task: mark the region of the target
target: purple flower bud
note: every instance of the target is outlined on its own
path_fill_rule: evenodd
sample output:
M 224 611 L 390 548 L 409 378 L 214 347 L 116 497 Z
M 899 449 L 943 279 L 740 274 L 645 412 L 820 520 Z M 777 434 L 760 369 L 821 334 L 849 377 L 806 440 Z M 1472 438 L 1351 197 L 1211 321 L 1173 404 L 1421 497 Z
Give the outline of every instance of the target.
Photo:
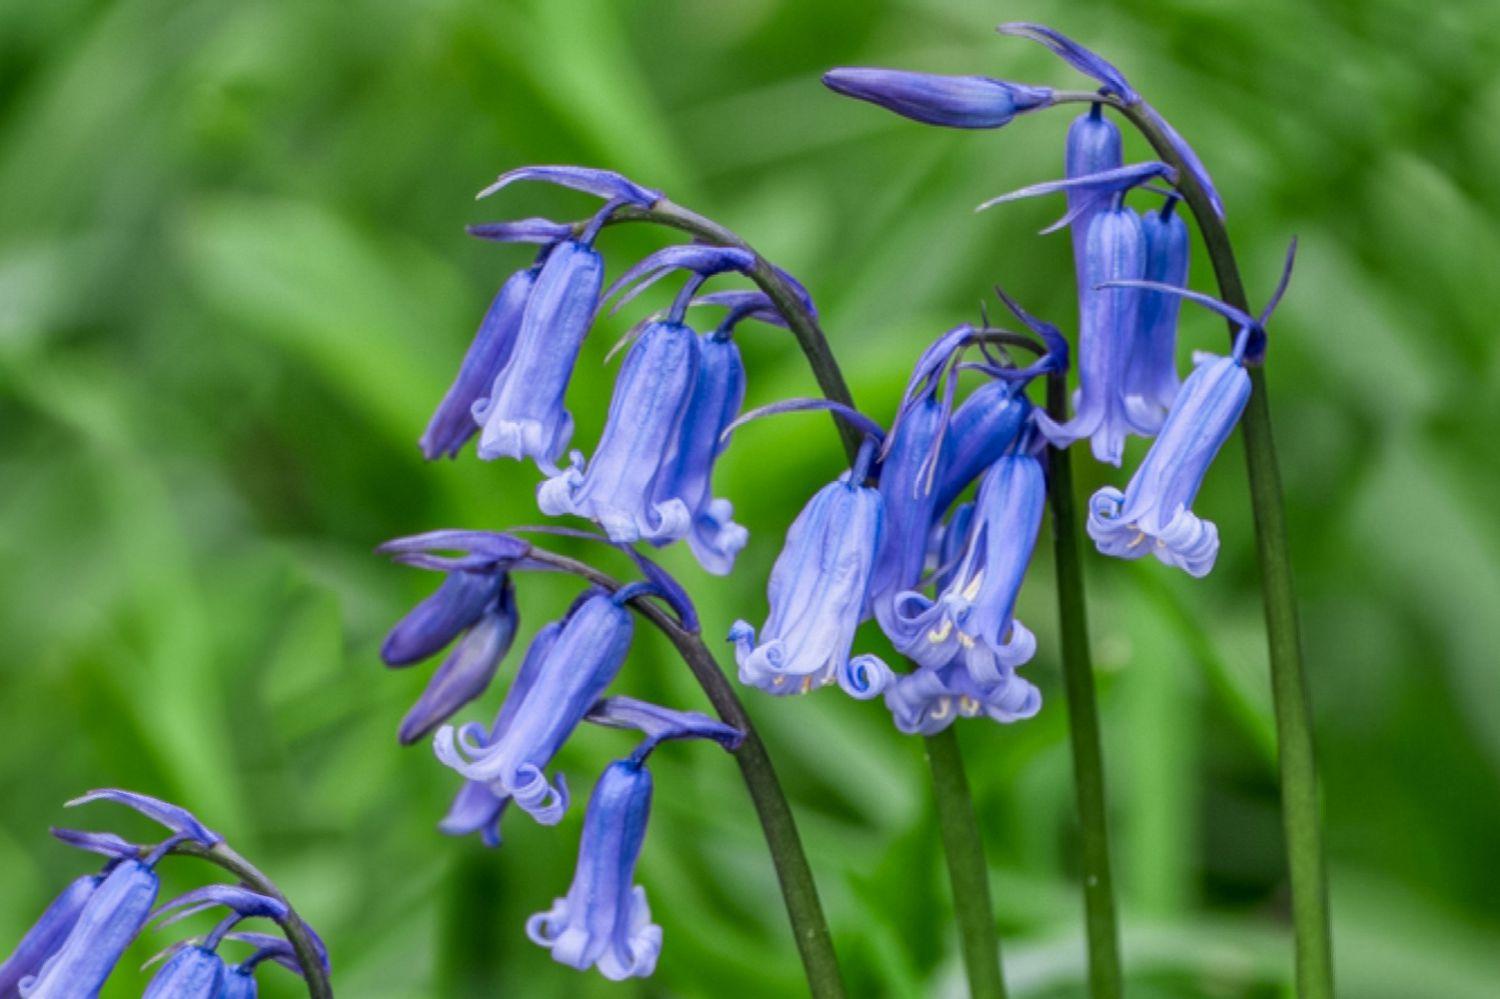
M 996 461 L 1008 449 L 1025 423 L 1032 405 L 1013 384 L 1001 381 L 990 381 L 976 388 L 954 412 L 944 436 L 939 463 L 934 509 L 938 512 L 946 510 L 964 489 Z
M 867 655 L 849 658 L 854 636 L 866 606 L 875 553 L 879 550 L 883 526 L 882 501 L 878 491 L 859 485 L 868 459 L 864 455 L 854 470 L 817 492 L 791 526 L 768 583 L 770 611 L 758 643 L 755 629 L 745 620 L 736 621 L 727 636 L 734 643 L 740 681 L 777 695 L 802 693 L 835 680 L 852 696 L 863 698 L 879 694 L 891 672 L 877 657 Z
M 1217 526 L 1192 514 L 1191 506 L 1209 467 L 1243 411 L 1251 391 L 1250 378 L 1236 358 L 1201 354 L 1196 367 L 1182 386 L 1159 434 L 1123 494 L 1113 486 L 1100 489 L 1090 501 L 1087 529 L 1102 553 L 1131 560 L 1149 554 L 1198 578 L 1211 571 L 1219 548 Z
M 830 70 L 823 77 L 824 84 L 838 93 L 876 104 L 903 116 L 926 124 L 965 129 L 995 128 L 1008 124 L 1017 114 L 1051 105 L 1054 93 L 1050 88 L 1029 86 L 978 76 L 948 76 L 888 69 L 847 67 Z
M 1158 430 L 1177 393 L 1180 383 L 1176 367 L 1176 344 L 1180 297 L 1143 289 L 1140 299 L 1136 334 L 1127 359 L 1123 385 L 1126 401 L 1140 422 L 1154 431 Z M 1141 219 L 1146 251 L 1144 279 L 1180 287 L 1186 286 L 1189 261 L 1189 238 L 1186 223 L 1172 210 L 1173 200 L 1163 211 L 1146 213 Z
M 897 649 L 920 665 L 937 668 L 959 661 L 981 688 L 1001 683 L 1012 669 L 1030 660 L 1035 651 L 1035 636 L 1012 616 L 1016 599 L 1037 538 L 1045 501 L 1045 478 L 1038 460 L 1017 449 L 995 462 L 980 484 L 963 556 L 936 601 L 912 590 L 897 598 L 895 626 L 889 632 Z
M 573 429 L 573 420 L 562 403 L 581 345 L 590 327 L 599 299 L 604 267 L 602 258 L 591 246 L 568 240 L 553 248 L 539 274 L 524 308 L 510 358 L 493 383 L 488 398 L 475 404 L 473 415 L 482 428 L 478 450 L 481 459 L 531 457 L 547 474 L 556 474 L 556 459 L 565 451 Z
M 23 981 L 19 991 L 28 999 L 76 999 L 95 996 L 148 917 L 157 896 L 160 881 L 150 865 L 136 860 L 123 860 L 113 868 L 88 898 L 67 938 L 45 963 L 35 978 Z
M 649 325 L 629 350 L 616 385 L 604 431 L 594 456 L 584 469 L 581 455 L 574 453 L 573 466 L 542 483 L 537 493 L 540 510 L 549 515 L 574 514 L 597 522 L 613 542 L 651 541 L 663 544 L 684 537 L 692 525 L 693 511 L 681 496 L 662 495 L 659 486 L 666 475 L 667 462 L 680 434 L 684 415 L 697 378 L 698 340 L 693 331 L 680 323 L 658 322 Z
M 977 683 L 966 668 L 956 661 L 946 666 L 936 668 L 924 666 L 897 678 L 885 691 L 885 702 L 898 729 L 907 734 L 933 735 L 947 728 L 957 717 L 974 717 L 982 714 L 998 722 L 1007 723 L 1034 716 L 1040 709 L 1041 697 L 1037 687 L 1007 669 L 999 682 L 985 685 Z
M 1095 103 L 1091 109 L 1074 120 L 1068 131 L 1065 148 L 1065 177 L 1073 179 L 1117 169 L 1123 166 L 1122 137 L 1117 125 L 1102 115 L 1101 106 Z M 1070 229 L 1080 307 L 1083 308 L 1084 291 L 1089 287 L 1085 270 L 1088 227 L 1094 215 L 1101 209 L 1108 207 L 1108 200 L 1091 191 L 1067 188 L 1065 197 L 1069 214 L 1077 213 L 1070 224 Z
M 1147 434 L 1149 429 L 1127 408 L 1123 387 L 1125 365 L 1136 336 L 1141 290 L 1133 287 L 1099 287 L 1106 282 L 1122 279 L 1135 281 L 1144 273 L 1145 257 L 1144 235 L 1138 215 L 1120 205 L 1099 212 L 1089 224 L 1084 260 L 1078 356 L 1080 384 L 1073 419 L 1060 427 L 1044 414 L 1036 414 L 1037 425 L 1051 442 L 1060 447 L 1089 436 L 1095 458 L 1119 466 L 1127 433 Z
M 18 995 L 18 986 L 22 979 L 36 975 L 46 960 L 59 950 L 75 926 L 87 902 L 104 878 L 102 874 L 77 878 L 57 896 L 23 937 L 12 953 L 0 966 L 0 997 L 11 999 Z
M 404 666 L 429 658 L 445 647 L 457 636 L 474 625 L 495 601 L 502 587 L 502 579 L 493 574 L 457 571 L 448 574 L 435 592 L 418 604 L 393 627 L 382 644 L 381 657 L 388 666 Z
M 531 268 L 514 273 L 502 286 L 486 312 L 479 329 L 461 364 L 458 374 L 431 418 L 420 440 L 421 451 L 429 461 L 444 456 L 454 457 L 478 429 L 473 412 L 476 403 L 486 395 L 510 357 L 515 343 L 524 309 L 540 269 Z
M 635 868 L 643 843 L 652 797 L 652 777 L 645 767 L 631 759 L 611 763 L 594 788 L 586 811 L 575 876 L 566 896 L 555 899 L 552 909 L 535 915 L 527 922 L 527 935 L 539 945 L 550 949 L 554 960 L 582 971 L 594 966 L 609 980 L 648 976 L 653 972 L 661 947 L 661 928 L 652 923 L 644 889 L 633 884 Z
M 441 762 L 470 779 L 487 783 L 498 796 L 507 795 L 540 822 L 549 825 L 559 822 L 567 806 L 567 794 L 560 779 L 556 787 L 550 785 L 542 771 L 620 670 L 630 645 L 634 625 L 630 613 L 608 594 L 596 593 L 584 600 L 570 614 L 536 666 L 536 673 L 522 689 L 512 688 L 506 699 L 510 712 L 497 736 L 483 744 L 474 744 L 471 725 L 461 740 L 449 725 L 439 730 L 433 745 Z
M 674 496 L 681 499 L 692 513 L 692 527 L 686 538 L 694 555 L 706 571 L 720 576 L 730 573 L 737 555 L 748 541 L 748 531 L 732 520 L 733 508 L 729 500 L 712 496 L 711 479 L 715 463 L 728 443 L 721 436 L 739 412 L 745 393 L 745 371 L 739 349 L 732 339 L 710 335 L 700 338 L 697 376 L 670 459 L 659 480 L 655 500 L 659 503 Z
M 152 979 L 143 995 L 143 999 L 221 999 L 227 971 L 223 960 L 213 951 L 201 946 L 188 946 L 177 952 Z
M 513 642 L 519 622 L 513 585 L 505 578 L 492 605 L 484 611 L 433 675 L 419 699 L 402 721 L 398 735 L 401 744 L 410 745 L 426 735 L 486 690 Z

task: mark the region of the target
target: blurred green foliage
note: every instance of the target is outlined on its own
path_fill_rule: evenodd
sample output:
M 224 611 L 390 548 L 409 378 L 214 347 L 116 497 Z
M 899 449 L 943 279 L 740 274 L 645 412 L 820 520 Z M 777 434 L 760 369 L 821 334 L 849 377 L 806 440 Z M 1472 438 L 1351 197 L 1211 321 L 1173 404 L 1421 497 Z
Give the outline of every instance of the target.
M 1345 994 L 1369 999 L 1500 995 L 1500 669 L 1500 522 L 1496 518 L 1500 285 L 1500 6 L 1479 0 L 1058 3 L 522 0 L 5 0 L 0 6 L 0 704 L 0 946 L 7 946 L 85 860 L 45 837 L 54 822 L 147 832 L 101 805 L 66 816 L 59 803 L 90 786 L 123 785 L 188 803 L 277 879 L 330 942 L 342 996 L 797 994 L 799 971 L 758 831 L 732 765 L 712 747 L 672 746 L 658 755 L 658 802 L 640 873 L 667 941 L 655 979 L 619 987 L 557 967 L 522 935 L 523 920 L 568 886 L 581 809 L 548 831 L 512 817 L 499 852 L 434 833 L 455 781 L 424 749 L 397 749 L 394 727 L 425 675 L 382 670 L 375 652 L 384 629 L 434 581 L 371 556 L 378 540 L 427 528 L 537 522 L 529 466 L 420 462 L 414 443 L 495 286 L 526 254 L 464 238 L 471 220 L 587 211 L 588 199 L 529 185 L 475 207 L 469 196 L 502 169 L 534 161 L 617 168 L 736 228 L 812 287 L 859 400 L 882 420 L 924 341 L 974 312 L 997 279 L 1042 315 L 1072 324 L 1067 237 L 1037 238 L 1055 203 L 969 214 L 984 197 L 1057 174 L 1066 114 L 1033 115 L 996 134 L 925 130 L 823 92 L 816 75 L 835 63 L 872 63 L 1075 84 L 1040 48 L 990 34 L 999 19 L 1042 19 L 1103 50 L 1195 142 L 1223 191 L 1253 297 L 1265 295 L 1288 237 L 1302 236 L 1298 277 L 1274 327 L 1270 369 L 1324 772 L 1339 973 Z M 1217 572 L 1200 582 L 1152 565 L 1091 560 L 1089 572 L 1127 957 L 1134 996 L 1269 996 L 1285 991 L 1290 962 L 1264 651 L 1241 456 L 1232 442 L 1200 501 L 1226 540 Z M 948 906 L 919 743 L 894 733 L 882 708 L 826 693 L 785 702 L 747 693 L 797 809 L 851 984 L 858 995 L 959 994 Z M 1042 640 L 1030 672 L 1050 701 L 1040 718 L 1018 726 L 963 725 L 1015 996 L 1078 996 L 1083 965 L 1067 749 L 1057 674 L 1049 558 L 1043 544 L 1020 611 Z M 764 611 L 763 580 L 794 511 L 843 461 L 823 418 L 803 415 L 742 431 L 718 477 L 753 536 L 733 579 L 706 578 L 678 551 L 666 556 L 696 593 L 710 637 Z M 752 404 L 812 390 L 789 339 L 773 330 L 746 330 Z M 663 642 L 643 632 L 622 688 L 689 707 L 702 701 Z M 633 315 L 609 320 L 586 351 L 572 399 L 584 448 L 596 438 L 612 373 L 600 360 Z M 580 793 L 626 738 L 591 730 L 561 760 Z M 528 631 L 564 606 L 571 584 L 536 576 L 521 587 Z M 663 238 L 625 226 L 604 236 L 614 273 Z M 134 965 L 176 936 L 148 931 L 106 995 L 138 994 Z M 1188 312 L 1187 346 L 1220 347 L 1222 324 Z M 267 995 L 298 995 L 290 976 L 266 972 Z M 181 860 L 167 870 L 176 887 L 206 873 Z M 1121 477 L 1090 464 L 1084 489 Z

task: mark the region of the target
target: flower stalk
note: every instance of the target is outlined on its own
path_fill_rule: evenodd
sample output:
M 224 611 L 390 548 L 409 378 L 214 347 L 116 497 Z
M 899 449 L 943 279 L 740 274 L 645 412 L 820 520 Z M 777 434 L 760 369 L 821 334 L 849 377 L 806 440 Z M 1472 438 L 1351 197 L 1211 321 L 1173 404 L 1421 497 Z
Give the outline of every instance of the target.
M 1048 494 L 1052 514 L 1060 632 L 1060 649 L 1074 770 L 1076 805 L 1080 824 L 1090 993 L 1094 999 L 1118 999 L 1123 993 L 1116 912 L 1113 894 L 1098 710 L 1089 643 L 1079 533 L 1069 448 L 1048 448 L 1050 475 Z M 1067 409 L 1066 373 L 1052 373 L 1047 380 L 1047 408 L 1055 419 L 1065 418 Z
M 1312 732 L 1311 707 L 1301 650 L 1300 627 L 1291 572 L 1284 499 L 1276 455 L 1263 367 L 1247 363 L 1251 384 L 1250 398 L 1241 420 L 1265 613 L 1273 701 L 1278 740 L 1278 761 L 1286 849 L 1291 887 L 1298 995 L 1304 999 L 1330 999 L 1334 995 L 1330 921 L 1319 809 L 1318 777 Z M 1227 229 L 1192 170 L 1182 169 L 1178 186 L 1200 229 L 1223 301 L 1248 312 L 1247 298 Z M 1179 153 L 1155 120 L 1136 106 L 1115 105 L 1169 164 L 1185 167 Z M 1239 329 L 1231 322 L 1231 340 Z

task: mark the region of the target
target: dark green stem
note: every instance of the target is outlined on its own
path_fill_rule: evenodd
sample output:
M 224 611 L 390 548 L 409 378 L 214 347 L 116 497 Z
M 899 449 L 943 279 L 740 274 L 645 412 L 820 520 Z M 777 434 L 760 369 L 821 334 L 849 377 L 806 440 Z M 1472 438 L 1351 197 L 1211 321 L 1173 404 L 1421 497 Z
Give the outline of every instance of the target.
M 1301 651 L 1300 630 L 1291 569 L 1284 500 L 1276 457 L 1264 371 L 1258 366 L 1248 368 L 1253 390 L 1241 420 L 1265 611 L 1288 868 L 1291 886 L 1298 994 L 1304 999 L 1331 999 L 1334 994 L 1330 922 L 1310 702 Z M 1199 226 L 1223 301 L 1251 312 L 1226 227 L 1168 139 L 1139 106 L 1115 106 L 1144 135 L 1164 161 L 1179 169 L 1178 187 Z M 1238 330 L 1230 324 L 1231 341 Z
M 986 860 L 957 737 L 952 727 L 925 739 L 926 755 L 931 769 L 941 835 L 944 847 L 959 931 L 961 950 L 972 999 L 1002 999 L 1006 995 L 1001 965 L 1000 944 L 993 913 Z
M 333 993 L 320 952 L 311 931 L 276 885 L 253 865 L 224 842 L 209 848 L 190 840 L 173 846 L 171 853 L 197 857 L 216 865 L 232 874 L 247 886 L 260 893 L 279 900 L 287 906 L 287 916 L 278 922 L 292 947 L 303 972 L 304 979 L 312 999 L 332 999 Z
M 774 866 L 811 993 L 817 999 L 840 999 L 845 993 L 832 940 L 794 818 L 765 747 L 743 705 L 701 637 L 643 594 L 627 602 L 667 637 L 688 666 L 721 720 L 743 732 L 745 737 L 734 755 L 761 825 Z M 535 547 L 529 556 L 553 568 L 575 574 L 611 591 L 619 590 L 621 583 L 590 565 Z
M 1096 999 L 1116 999 L 1123 994 L 1116 915 L 1112 883 L 1099 720 L 1090 651 L 1079 536 L 1070 453 L 1067 448 L 1049 448 L 1050 478 L 1048 497 L 1052 513 L 1059 616 L 1060 649 L 1074 770 L 1076 803 L 1080 827 L 1090 994 Z M 1053 373 L 1047 380 L 1047 409 L 1057 422 L 1066 420 L 1067 392 L 1065 373 Z

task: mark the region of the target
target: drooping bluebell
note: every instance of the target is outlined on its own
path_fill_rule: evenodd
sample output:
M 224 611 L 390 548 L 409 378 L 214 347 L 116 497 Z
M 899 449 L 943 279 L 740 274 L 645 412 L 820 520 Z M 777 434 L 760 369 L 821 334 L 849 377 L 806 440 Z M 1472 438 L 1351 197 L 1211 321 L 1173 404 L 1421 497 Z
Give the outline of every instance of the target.
M 471 625 L 450 654 L 434 673 L 417 701 L 403 719 L 398 730 L 398 740 L 405 746 L 421 739 L 486 690 L 512 645 L 519 623 L 513 584 L 505 577 L 495 599 Z
M 1180 298 L 1162 292 L 1143 290 L 1140 297 L 1136 335 L 1129 351 L 1124 372 L 1123 391 L 1136 420 L 1156 432 L 1172 404 L 1180 384 L 1176 364 L 1176 345 Z M 1141 219 L 1145 248 L 1144 279 L 1180 287 L 1186 285 L 1190 252 L 1187 226 L 1181 217 L 1173 211 L 1177 198 L 1170 198 L 1160 212 L 1146 212 Z
M 1123 385 L 1125 367 L 1136 336 L 1141 290 L 1129 287 L 1100 287 L 1109 281 L 1141 279 L 1145 264 L 1144 234 L 1137 213 L 1117 203 L 1095 214 L 1089 224 L 1084 261 L 1078 351 L 1079 386 L 1073 418 L 1060 426 L 1043 413 L 1036 414 L 1037 426 L 1050 441 L 1059 447 L 1088 436 L 1095 458 L 1118 466 L 1121 461 L 1127 433 L 1146 434 L 1150 430 L 1127 408 Z
M 742 682 L 776 695 L 803 693 L 836 680 L 850 695 L 863 698 L 880 693 L 891 674 L 888 667 L 872 654 L 850 658 L 851 645 L 868 600 L 868 589 L 883 530 L 882 500 L 878 491 L 861 484 L 867 472 L 874 447 L 868 440 L 854 468 L 816 493 L 791 525 L 768 582 L 769 615 L 759 637 L 751 624 L 740 619 L 729 629 Z
M 512 690 L 506 698 L 519 697 L 514 713 L 497 737 L 487 740 L 481 726 L 466 726 L 461 740 L 450 725 L 439 729 L 434 744 L 439 760 L 469 779 L 484 782 L 499 795 L 508 795 L 539 822 L 551 825 L 560 820 L 567 806 L 566 789 L 560 778 L 556 786 L 549 784 L 542 770 L 621 669 L 634 631 L 631 613 L 620 604 L 626 589 L 617 594 L 594 593 L 574 607 L 537 665 L 536 674 L 524 690 Z
M 20 985 L 20 994 L 28 999 L 88 999 L 96 995 L 149 916 L 160 886 L 152 857 L 145 861 L 126 859 L 118 862 L 88 898 L 65 940 L 47 959 L 34 978 L 24 979 Z
M 1122 138 L 1118 126 L 1102 115 L 1101 105 L 1096 103 L 1070 125 L 1065 144 L 1065 177 L 1074 179 L 1120 168 L 1123 164 Z M 1095 213 L 1108 205 L 1096 192 L 1067 188 L 1065 195 L 1069 213 L 1074 215 L 1070 228 L 1078 293 L 1081 312 L 1083 305 L 1083 291 L 1087 287 L 1085 265 L 1088 225 Z
M 973 390 L 955 410 L 943 439 L 936 482 L 934 509 L 939 512 L 946 510 L 961 493 L 1008 449 L 1026 422 L 1031 409 L 1029 401 L 1013 382 L 995 380 L 986 382 Z
M 28 930 L 9 957 L 0 966 L 0 997 L 11 999 L 19 994 L 17 989 L 22 979 L 36 975 L 47 959 L 59 949 L 70 934 L 87 902 L 104 878 L 102 873 L 77 878 L 58 894 Z
M 651 773 L 634 759 L 612 762 L 597 782 L 586 810 L 576 874 L 567 894 L 555 900 L 551 909 L 533 916 L 527 923 L 527 934 L 536 943 L 551 950 L 553 959 L 582 971 L 594 966 L 607 978 L 614 980 L 651 975 L 663 940 L 660 927 L 652 923 L 644 889 L 633 884 L 635 867 L 644 839 L 652 795 Z
M 1023 447 L 1015 446 L 984 475 L 977 494 L 962 557 L 936 600 L 916 591 L 905 592 L 896 600 L 896 623 L 889 633 L 898 650 L 920 665 L 936 669 L 958 661 L 981 688 L 1003 682 L 1014 668 L 1030 660 L 1036 646 L 1034 635 L 1014 617 L 1014 606 L 1038 533 L 1045 501 L 1045 478 L 1039 461 Z
M 597 522 L 612 541 L 623 542 L 642 540 L 665 543 L 685 537 L 691 527 L 694 511 L 682 496 L 667 492 L 671 456 L 683 431 L 683 419 L 698 376 L 699 347 L 697 334 L 679 322 L 666 321 L 649 323 L 628 352 L 614 390 L 603 435 L 592 458 L 585 467 L 581 455 L 574 451 L 572 466 L 541 484 L 537 493 L 540 510 L 549 515 L 574 514 Z
M 204 946 L 188 946 L 178 950 L 152 979 L 143 995 L 143 999 L 222 999 L 227 970 L 223 960 L 215 951 Z
M 1219 548 L 1217 526 L 1196 516 L 1190 509 L 1210 464 L 1233 429 L 1250 395 L 1250 380 L 1237 356 L 1202 355 L 1194 370 L 1182 386 L 1160 432 L 1123 494 L 1115 487 L 1102 487 L 1090 500 L 1087 530 L 1102 553 L 1131 560 L 1149 554 L 1198 578 L 1210 572 Z
M 691 511 L 692 523 L 686 538 L 693 554 L 706 571 L 720 576 L 729 573 L 739 552 L 748 541 L 748 531 L 732 520 L 733 506 L 729 500 L 712 495 L 712 474 L 716 462 L 728 442 L 721 436 L 738 413 L 745 395 L 745 371 L 739 349 L 729 334 L 739 317 L 726 316 L 718 331 L 700 337 L 697 376 L 681 424 L 680 431 L 658 486 L 656 502 L 678 497 Z
M 1049 106 L 1053 99 L 1053 90 L 978 76 L 951 76 L 877 68 L 843 67 L 825 72 L 823 83 L 838 93 L 878 105 L 905 117 L 927 124 L 964 129 L 996 128 L 1007 124 L 1018 114 Z
M 884 629 L 892 620 L 894 602 L 898 594 L 916 585 L 926 562 L 929 537 L 935 515 L 937 498 L 935 465 L 942 449 L 944 424 L 950 414 L 934 383 L 903 407 L 892 427 L 887 453 L 880 465 L 878 484 L 883 520 L 880 547 L 869 585 L 870 608 Z

